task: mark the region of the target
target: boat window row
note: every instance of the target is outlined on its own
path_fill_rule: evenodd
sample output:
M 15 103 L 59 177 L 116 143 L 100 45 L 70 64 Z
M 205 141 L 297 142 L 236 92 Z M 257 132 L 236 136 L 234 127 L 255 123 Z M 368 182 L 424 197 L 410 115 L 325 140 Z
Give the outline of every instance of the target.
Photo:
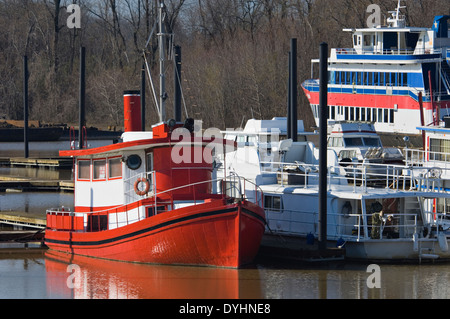
M 345 137 L 347 138 L 339 137 L 330 137 L 328 140 L 328 146 L 331 147 L 380 147 L 382 146 L 381 141 L 378 137 Z
M 77 162 L 77 179 L 83 181 L 99 181 L 118 179 L 122 179 L 122 157 L 113 157 L 115 158 L 91 159 L 79 159 Z
M 386 72 L 367 72 L 345 71 L 329 71 L 329 83 L 332 84 L 355 85 L 382 86 L 408 86 L 408 73 Z
M 365 122 L 384 123 L 388 123 L 392 124 L 395 120 L 395 109 L 379 108 L 351 107 L 352 106 L 335 106 L 331 105 L 333 106 L 328 106 L 327 119 L 330 120 L 359 121 Z M 319 118 L 319 105 L 314 104 L 310 107 L 312 107 L 313 114 L 315 118 Z

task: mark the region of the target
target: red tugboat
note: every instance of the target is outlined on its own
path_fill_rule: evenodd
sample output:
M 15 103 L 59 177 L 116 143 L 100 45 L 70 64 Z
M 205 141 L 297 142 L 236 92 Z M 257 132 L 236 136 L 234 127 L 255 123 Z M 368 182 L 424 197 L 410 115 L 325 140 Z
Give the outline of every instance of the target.
M 200 137 L 194 131 L 194 121 L 188 118 L 184 124 L 173 120 L 165 121 L 164 58 L 160 58 L 161 68 L 161 89 L 159 109 L 160 123 L 154 126 L 151 132 L 143 132 L 139 126 L 140 97 L 133 94 L 125 94 L 125 132 L 120 143 L 97 148 L 60 151 L 60 156 L 74 157 L 75 204 L 74 211 L 70 213 L 64 209 L 52 209 L 47 211 L 47 223 L 45 242 L 50 249 L 78 255 L 128 262 L 182 265 L 200 265 L 236 268 L 252 262 L 258 251 L 265 226 L 265 218 L 261 195 L 254 204 L 245 199 L 240 189 L 245 180 L 235 176 L 221 180 L 215 179 L 215 168 L 213 154 L 223 148 L 227 151 L 236 147 L 235 143 L 219 138 Z M 164 4 L 161 0 L 160 9 L 160 43 L 164 43 Z M 164 57 L 164 45 L 160 45 L 160 56 Z
M 121 261 L 146 263 L 204 265 L 237 268 L 252 261 L 258 251 L 265 225 L 264 211 L 260 206 L 244 199 L 235 190 L 240 188 L 240 179 L 235 177 L 219 181 L 213 179 L 212 149 L 217 143 L 226 144 L 224 140 L 216 140 L 205 138 L 195 138 L 192 132 L 192 143 L 186 143 L 182 135 L 173 134 L 175 127 L 163 123 L 154 127 L 152 132 L 124 132 L 124 142 L 98 148 L 61 151 L 60 156 L 74 156 L 75 204 L 74 212 L 53 209 L 47 211 L 47 224 L 45 243 L 51 249 L 68 253 Z M 179 161 L 178 155 L 186 152 L 192 161 Z M 202 161 L 194 160 L 195 154 L 202 154 Z M 213 189 L 222 189 L 223 193 L 217 193 Z

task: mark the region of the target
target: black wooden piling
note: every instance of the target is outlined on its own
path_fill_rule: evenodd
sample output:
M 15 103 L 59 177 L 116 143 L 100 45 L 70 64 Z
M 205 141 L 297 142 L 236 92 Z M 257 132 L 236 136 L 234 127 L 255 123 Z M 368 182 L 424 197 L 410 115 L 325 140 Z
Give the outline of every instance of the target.
M 80 93 L 79 100 L 79 128 L 78 135 L 79 143 L 79 147 L 81 150 L 84 146 L 84 138 L 83 133 L 83 129 L 86 125 L 85 112 L 85 47 L 81 47 L 80 52 L 80 90 L 79 95 Z
M 291 133 L 291 85 L 292 79 L 291 68 L 292 70 L 291 63 L 292 63 L 291 58 L 292 53 L 290 50 L 289 54 L 288 63 L 288 73 L 289 75 L 288 82 L 287 107 L 287 138 L 290 139 L 292 138 Z
M 141 99 L 141 130 L 145 132 L 145 127 L 146 107 L 146 77 L 145 62 L 142 66 L 141 75 L 141 93 L 140 91 Z
M 320 66 L 319 70 L 320 74 L 320 114 L 319 125 L 320 133 L 319 166 L 319 234 L 318 238 L 319 246 L 319 250 L 326 250 L 327 246 L 327 126 L 328 100 L 327 102 L 328 79 L 328 43 L 321 43 L 320 48 Z
M 298 139 L 297 129 L 298 131 L 297 122 L 297 117 L 298 119 L 297 112 L 298 97 L 297 78 L 298 78 L 297 71 L 297 39 L 292 37 L 291 41 L 290 68 L 291 68 L 290 73 L 290 119 L 290 123 L 289 127 L 291 131 L 290 136 L 295 143 Z
M 28 96 L 28 77 L 29 79 L 28 70 L 28 61 L 27 56 L 24 56 L 23 59 L 23 93 L 24 118 L 24 157 L 27 158 L 29 157 L 28 128 L 29 105 Z

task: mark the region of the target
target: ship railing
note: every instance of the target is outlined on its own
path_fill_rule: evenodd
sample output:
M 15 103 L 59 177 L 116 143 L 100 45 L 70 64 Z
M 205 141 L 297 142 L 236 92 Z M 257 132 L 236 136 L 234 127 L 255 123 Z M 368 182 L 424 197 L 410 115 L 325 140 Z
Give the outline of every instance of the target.
M 372 223 L 372 214 L 366 215 L 364 220 L 364 216 L 360 213 L 356 213 L 344 214 L 327 212 L 327 238 L 331 240 L 358 241 L 374 239 L 388 239 L 407 238 L 412 239 L 414 235 L 423 230 L 423 226 L 419 220 L 418 214 L 410 213 L 390 213 L 378 219 L 376 224 Z M 266 209 L 266 215 L 268 231 L 277 234 L 304 236 L 311 234 L 317 236 L 319 227 L 319 216 L 318 212 L 296 210 L 278 209 Z
M 439 232 L 440 230 L 444 231 L 448 231 L 450 228 L 450 213 L 445 213 L 447 212 L 443 213 L 431 213 L 433 222 L 433 226 L 434 225 L 440 226 L 435 229 Z
M 450 168 L 450 153 L 442 152 L 431 151 L 418 149 L 404 149 L 405 159 L 406 164 L 410 166 L 424 166 L 432 164 L 432 165 L 441 164 L 438 166 L 444 169 Z
M 147 194 L 139 195 L 135 202 L 117 206 L 116 207 L 87 213 L 76 213 L 72 212 L 68 209 L 54 209 L 47 210 L 47 228 L 54 229 L 72 231 L 82 231 L 95 232 L 122 227 L 142 220 L 154 215 L 165 212 L 174 208 L 176 204 L 174 200 L 173 193 L 186 188 L 192 188 L 189 192 L 192 196 L 191 200 L 186 201 L 189 206 L 193 206 L 205 203 L 205 196 L 200 196 L 196 191 L 196 187 L 204 186 L 205 184 L 218 186 L 216 192 L 212 192 L 211 195 L 218 195 L 214 198 L 245 200 L 255 203 L 262 207 L 263 203 L 263 193 L 260 187 L 248 180 L 235 174 L 231 174 L 225 178 L 220 178 L 188 184 L 162 191 L 157 191 L 156 187 L 155 172 L 145 172 L 147 173 L 137 174 L 129 179 L 132 180 L 152 176 L 152 185 Z M 250 196 L 244 192 L 246 185 L 254 185 L 254 195 Z M 140 205 L 134 205 L 145 199 L 149 199 Z
M 151 172 L 139 173 L 125 180 L 124 184 L 125 190 L 125 197 L 124 202 L 128 204 L 133 203 L 148 197 L 157 197 L 167 193 L 171 194 L 182 189 L 200 187 L 200 185 L 209 184 L 214 185 L 217 194 L 221 193 L 230 197 L 239 198 L 244 194 L 242 186 L 245 188 L 246 183 L 251 184 L 255 187 L 255 192 L 258 191 L 258 186 L 249 180 L 237 175 L 233 172 L 225 178 L 221 178 L 193 183 L 191 183 L 163 191 L 156 191 L 156 176 L 154 171 Z M 149 184 L 146 192 L 138 194 L 136 191 L 136 181 L 148 181 Z M 261 198 L 255 197 L 255 203 L 261 202 Z M 192 193 L 195 199 L 196 191 L 193 189 Z M 190 181 L 190 177 L 188 177 L 188 182 Z M 209 170 L 211 168 L 204 168 Z M 200 169 L 197 166 L 196 169 Z
M 447 97 L 449 94 L 450 93 L 446 90 L 433 90 L 432 93 L 433 99 L 436 104 L 438 102 L 440 98 Z M 423 93 L 423 97 L 431 100 L 431 95 L 429 90 L 428 90 Z M 441 109 L 446 111 L 448 111 L 444 108 Z
M 60 208 L 51 208 L 46 211 L 46 227 L 50 229 L 54 229 L 71 231 L 84 230 L 84 213 L 79 213 L 71 212 L 70 209 L 71 208 L 64 207 Z
M 367 188 L 367 180 L 374 178 L 382 179 L 388 182 L 392 180 L 395 175 L 399 176 L 400 166 L 397 170 L 393 170 L 394 165 L 379 165 L 383 170 L 375 170 L 373 165 L 369 171 L 368 166 L 363 163 L 354 163 L 342 162 L 342 165 L 329 165 L 327 171 L 327 179 L 329 187 L 333 184 L 344 185 L 353 184 L 356 190 L 357 185 Z M 263 174 L 272 173 L 276 173 L 277 181 L 281 186 L 294 185 L 305 188 L 316 187 L 318 183 L 319 170 L 319 166 L 315 164 L 276 162 L 270 162 L 275 167 L 279 168 L 275 171 L 264 171 Z M 265 161 L 260 164 L 267 164 Z
M 424 173 L 422 168 L 413 166 L 393 164 L 382 164 L 366 162 L 340 162 L 339 165 L 329 165 L 327 172 L 327 183 L 330 190 L 335 185 L 352 185 L 354 193 L 366 193 L 369 187 L 382 187 L 400 191 L 418 190 L 432 192 L 444 192 L 441 176 L 434 171 L 430 170 Z M 269 162 L 274 166 L 278 167 L 278 170 L 263 171 L 262 175 L 268 174 L 272 175 L 276 174 L 277 181 L 276 182 L 282 186 L 293 186 L 305 188 L 317 187 L 319 174 L 319 166 L 315 164 L 276 162 Z M 267 162 L 261 162 L 261 164 L 270 164 Z
M 173 193 L 186 188 L 192 188 L 192 199 L 194 204 L 203 203 L 202 198 L 196 198 L 196 193 L 195 188 L 207 184 L 211 185 L 214 190 L 213 190 L 212 194 L 220 195 L 224 198 L 247 199 L 244 191 L 245 187 L 245 183 L 252 184 L 255 188 L 254 190 L 255 194 L 261 193 L 261 188 L 253 182 L 234 173 L 232 173 L 224 178 L 220 178 L 188 184 L 162 191 L 156 191 L 155 193 L 148 196 L 155 199 L 155 206 L 159 205 L 158 204 L 157 200 L 161 195 L 168 194 L 173 203 Z M 262 200 L 261 196 L 254 195 L 254 204 L 262 205 Z
M 221 185 L 223 185 L 222 193 L 232 198 L 238 198 L 245 199 L 254 203 L 262 207 L 264 204 L 264 194 L 260 186 L 254 182 L 239 175 L 234 172 L 230 172 L 230 175 L 226 178 L 220 180 Z M 247 190 L 251 190 L 250 192 Z
M 438 178 L 445 180 L 450 179 L 450 153 L 419 150 L 420 149 L 404 149 L 405 158 L 405 162 L 407 166 L 414 168 L 423 175 L 427 175 L 435 179 Z
M 402 55 L 415 55 L 438 54 L 442 54 L 442 49 L 426 48 L 413 48 L 399 49 L 395 47 L 388 49 L 383 49 L 383 50 L 375 48 L 369 49 L 342 48 L 331 49 L 335 50 L 336 54 L 343 55 Z
M 431 93 L 429 90 L 425 90 L 422 88 L 415 87 L 411 86 L 406 86 L 409 90 L 409 96 L 413 98 L 415 101 L 419 101 L 419 95 L 422 94 L 423 101 L 430 102 L 431 100 Z M 432 93 L 433 99 L 435 102 L 442 98 L 447 97 L 450 93 L 446 90 L 433 90 Z M 442 111 L 444 111 L 444 108 L 442 108 Z

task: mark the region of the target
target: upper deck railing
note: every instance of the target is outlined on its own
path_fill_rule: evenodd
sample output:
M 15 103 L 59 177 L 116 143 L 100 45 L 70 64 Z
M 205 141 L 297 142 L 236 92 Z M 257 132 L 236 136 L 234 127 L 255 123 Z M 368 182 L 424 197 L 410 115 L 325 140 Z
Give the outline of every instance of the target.
M 405 164 L 412 167 L 414 166 L 429 170 L 432 169 L 434 170 L 434 175 L 439 174 L 439 176 L 446 179 L 450 179 L 450 153 L 427 151 L 416 149 L 404 149 L 405 159 Z
M 442 193 L 447 191 L 443 186 L 442 176 L 437 174 L 433 170 L 425 169 L 420 166 L 403 165 L 368 163 L 369 162 L 355 163 L 341 162 L 338 166 L 332 165 L 328 167 L 327 173 L 328 189 L 332 189 L 333 185 L 337 185 L 335 189 L 339 189 L 344 185 L 351 186 L 353 193 L 367 193 L 369 187 L 390 189 L 396 191 L 419 191 L 433 193 Z M 275 171 L 265 170 L 262 174 L 270 174 L 277 173 L 277 182 L 283 186 L 293 186 L 306 189 L 311 188 L 317 188 L 318 184 L 319 170 L 319 166 L 310 164 L 298 163 L 283 163 L 270 163 L 279 168 Z M 262 166 L 269 162 L 261 162 Z
M 383 49 L 383 50 L 375 48 L 367 49 L 343 48 L 335 48 L 337 49 L 332 49 L 332 53 L 334 51 L 339 55 L 399 55 L 403 56 L 408 55 L 412 55 L 416 56 L 423 55 L 431 55 L 442 54 L 442 49 L 429 48 L 403 49 L 392 48 L 390 49 Z

